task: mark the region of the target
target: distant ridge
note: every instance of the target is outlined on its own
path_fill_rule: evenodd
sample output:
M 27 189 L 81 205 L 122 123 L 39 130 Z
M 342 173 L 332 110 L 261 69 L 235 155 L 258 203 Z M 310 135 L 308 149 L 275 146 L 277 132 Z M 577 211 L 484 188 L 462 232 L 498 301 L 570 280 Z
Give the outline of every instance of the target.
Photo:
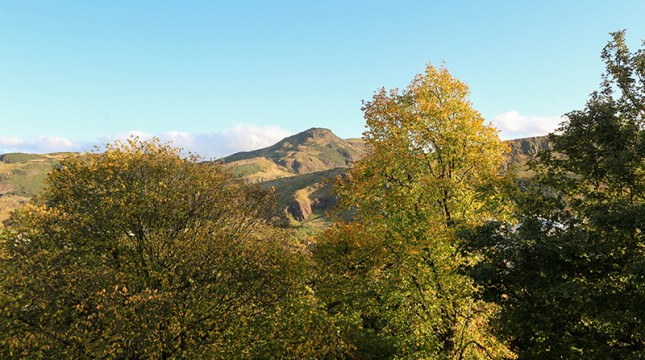
M 223 162 L 235 172 L 253 182 L 257 182 L 263 187 L 275 189 L 279 204 L 292 219 L 299 222 L 306 222 L 311 215 L 323 216 L 327 210 L 335 204 L 336 200 L 328 180 L 345 173 L 352 162 L 359 160 L 366 152 L 366 143 L 360 139 L 343 140 L 328 129 L 320 128 L 313 128 L 286 138 L 271 146 L 254 151 L 237 153 L 225 158 Z M 540 151 L 550 148 L 546 135 L 505 141 L 510 150 L 506 157 L 504 168 L 526 174 L 526 161 Z

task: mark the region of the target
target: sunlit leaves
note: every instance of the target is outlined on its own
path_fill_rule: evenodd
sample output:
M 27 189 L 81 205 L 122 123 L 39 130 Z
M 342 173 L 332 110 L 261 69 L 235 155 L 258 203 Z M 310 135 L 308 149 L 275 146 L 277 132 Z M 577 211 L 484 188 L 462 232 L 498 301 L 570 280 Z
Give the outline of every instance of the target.
M 469 260 L 457 251 L 459 229 L 477 224 L 488 219 L 503 217 L 509 205 L 499 193 L 503 183 L 499 173 L 505 147 L 498 137 L 495 129 L 487 125 L 468 99 L 468 86 L 450 75 L 446 69 L 428 66 L 425 73 L 417 76 L 405 90 L 379 90 L 363 108 L 368 129 L 364 134 L 370 150 L 365 158 L 357 163 L 338 187 L 341 207 L 354 218 L 348 225 L 341 220 L 317 241 L 316 255 L 322 273 L 316 291 L 328 304 L 330 313 L 356 348 L 355 355 L 361 357 L 476 358 L 510 353 L 489 334 L 486 317 L 490 312 L 490 306 L 472 299 L 473 288 L 469 280 L 458 272 L 460 265 Z
M 305 287 L 304 258 L 286 249 L 281 231 L 271 226 L 273 200 L 272 195 L 238 179 L 217 165 L 198 163 L 196 156 L 182 157 L 180 151 L 155 140 L 148 142 L 131 139 L 126 142 L 109 145 L 106 151 L 68 158 L 49 176 L 47 190 L 35 201 L 14 214 L 11 227 L 3 232 L 3 263 L 0 269 L 2 342 L 2 356 L 36 358 L 211 358 L 250 357 L 265 353 L 310 355 L 333 350 L 334 336 L 325 336 L 325 320 L 318 315 L 316 303 Z

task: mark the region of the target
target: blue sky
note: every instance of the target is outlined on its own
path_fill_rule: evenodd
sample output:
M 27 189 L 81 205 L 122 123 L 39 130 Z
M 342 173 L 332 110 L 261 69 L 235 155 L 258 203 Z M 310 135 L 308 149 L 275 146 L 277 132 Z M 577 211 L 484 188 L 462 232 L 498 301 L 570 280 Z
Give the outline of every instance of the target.
M 377 88 L 403 87 L 430 62 L 439 66 L 443 61 L 452 74 L 470 85 L 475 108 L 502 130 L 501 136 L 507 138 L 541 134 L 551 131 L 565 112 L 582 108 L 589 93 L 597 89 L 603 68 L 599 55 L 612 30 L 625 29 L 631 49 L 638 49 L 645 38 L 645 0 L 586 1 L 292 1 L 56 1 L 0 0 L 0 152 L 77 150 L 129 134 L 156 135 L 212 157 L 271 144 L 286 135 L 315 127 L 328 127 L 341 137 L 359 137 L 364 129 L 360 100 L 369 99 Z

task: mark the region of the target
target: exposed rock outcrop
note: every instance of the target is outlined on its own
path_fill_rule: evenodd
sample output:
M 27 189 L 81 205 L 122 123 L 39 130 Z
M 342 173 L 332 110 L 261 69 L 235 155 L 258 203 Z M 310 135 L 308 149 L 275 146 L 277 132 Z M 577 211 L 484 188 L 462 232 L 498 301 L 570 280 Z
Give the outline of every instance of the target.
M 552 147 L 548 140 L 547 136 L 539 136 L 537 137 L 533 137 L 510 140 L 506 141 L 510 148 L 510 151 L 507 155 L 507 161 L 505 167 L 507 169 L 512 166 L 517 166 L 521 168 L 524 168 L 527 161 L 536 155 L 541 151 L 551 149 Z

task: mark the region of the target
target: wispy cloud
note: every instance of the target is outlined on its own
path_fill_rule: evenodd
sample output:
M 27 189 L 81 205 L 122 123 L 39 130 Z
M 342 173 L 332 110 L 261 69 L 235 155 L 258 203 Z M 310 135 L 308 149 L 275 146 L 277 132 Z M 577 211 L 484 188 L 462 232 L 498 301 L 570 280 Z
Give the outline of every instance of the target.
M 274 126 L 259 126 L 247 124 L 237 124 L 233 128 L 215 132 L 193 133 L 178 131 L 173 131 L 156 134 L 148 134 L 137 131 L 132 131 L 128 133 L 104 138 L 103 143 L 112 141 L 116 139 L 124 139 L 134 135 L 146 139 L 156 136 L 165 142 L 170 142 L 175 146 L 208 158 L 216 158 L 232 154 L 236 152 L 253 150 L 269 146 L 292 134 L 292 133 L 284 129 Z
M 30 138 L 7 137 L 0 135 L 0 153 L 16 152 L 39 153 L 46 153 L 66 151 L 84 151 L 92 149 L 95 145 L 102 146 L 117 139 L 125 139 L 131 136 L 137 136 L 143 139 L 158 137 L 164 142 L 171 142 L 173 146 L 179 147 L 207 158 L 217 158 L 241 151 L 247 151 L 269 146 L 292 134 L 291 132 L 276 126 L 259 126 L 247 124 L 236 124 L 232 128 L 215 132 L 192 133 L 179 131 L 172 131 L 154 134 L 133 130 L 126 133 L 102 137 L 94 141 L 75 141 L 61 137 L 45 136 Z
M 66 138 L 54 136 L 40 136 L 32 138 L 7 137 L 0 135 L 0 153 L 17 152 L 44 153 L 74 151 L 79 151 L 83 145 Z
M 565 117 L 526 116 L 514 110 L 510 110 L 495 117 L 492 121 L 493 125 L 501 130 L 501 138 L 506 139 L 510 139 L 535 136 L 545 135 L 555 130 L 561 122 L 565 121 Z

